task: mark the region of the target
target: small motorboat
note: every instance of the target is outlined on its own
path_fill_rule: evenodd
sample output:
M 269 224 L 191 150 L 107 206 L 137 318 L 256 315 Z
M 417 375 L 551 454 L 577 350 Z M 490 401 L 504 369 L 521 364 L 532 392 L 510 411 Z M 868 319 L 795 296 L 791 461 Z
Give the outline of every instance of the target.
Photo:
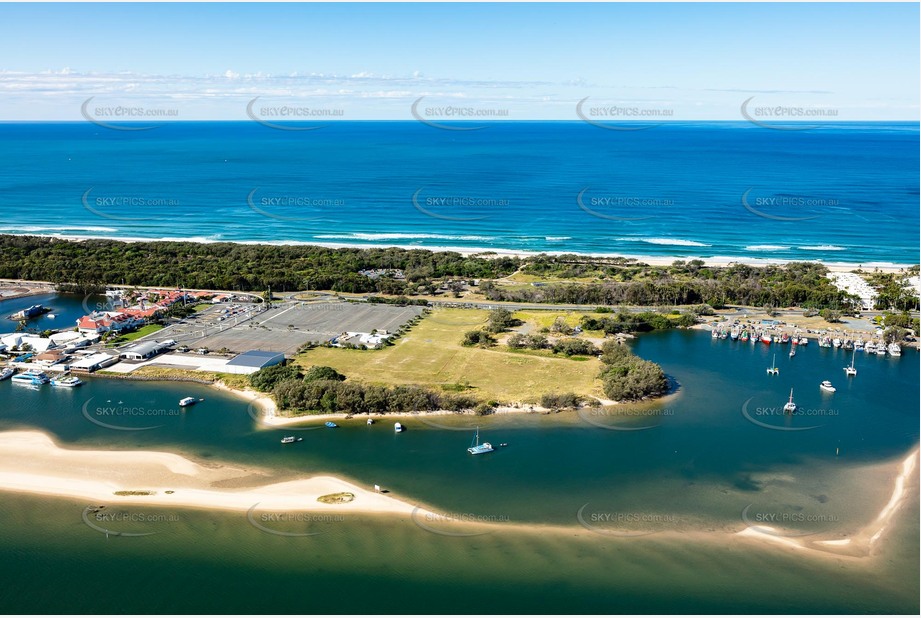
M 808 345 L 809 341 L 808 338 L 804 337 L 801 337 L 799 340 L 798 345 Z
M 196 404 L 199 400 L 193 397 L 185 397 L 179 401 L 179 407 L 187 407 Z
M 327 421 L 323 424 L 327 427 L 330 428 L 337 428 L 338 426 L 337 424 L 331 421 Z
M 832 385 L 830 381 L 826 380 L 821 382 L 820 389 L 832 393 L 836 392 L 836 388 Z
M 395 433 L 399 433 L 404 431 L 404 427 L 401 423 L 397 422 L 394 425 L 394 429 Z
M 285 436 L 279 441 L 283 444 L 289 444 L 291 443 L 303 441 L 302 437 L 289 436 Z
M 0 381 L 8 379 L 15 374 L 15 369 L 7 367 L 0 370 Z
M 368 418 L 366 424 L 368 425 L 372 425 L 374 424 L 374 420 L 372 418 Z
M 795 349 L 789 352 L 789 356 L 790 358 L 795 357 L 796 353 Z

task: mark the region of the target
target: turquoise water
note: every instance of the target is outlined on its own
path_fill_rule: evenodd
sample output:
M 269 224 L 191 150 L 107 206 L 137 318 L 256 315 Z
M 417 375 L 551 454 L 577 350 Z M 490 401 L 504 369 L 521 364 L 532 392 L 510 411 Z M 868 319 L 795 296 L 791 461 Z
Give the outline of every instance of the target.
M 124 132 L 85 123 L 0 123 L 0 187 L 6 207 L 0 233 L 36 233 L 125 238 L 394 245 L 638 255 L 754 258 L 912 264 L 918 262 L 918 123 L 829 123 L 808 131 L 776 131 L 742 123 L 673 123 L 643 131 L 605 131 L 581 122 L 492 123 L 482 131 L 443 131 L 415 122 L 336 122 L 314 132 L 277 131 L 253 122 L 165 123 L 153 130 Z
M 12 611 L 140 611 L 385 612 L 469 611 L 474 598 L 489 612 L 574 612 L 785 611 L 818 612 L 916 611 L 918 592 L 917 510 L 909 511 L 887 540 L 886 562 L 801 558 L 735 540 L 729 535 L 746 527 L 740 512 L 749 504 L 753 512 L 810 517 L 783 527 L 792 534 L 850 532 L 871 520 L 891 492 L 891 479 L 853 478 L 852 467 L 900 458 L 918 443 L 919 356 L 908 349 L 900 359 L 857 356 L 858 378 L 846 381 L 842 368 L 851 358 L 842 351 L 808 346 L 793 359 L 778 353 L 779 377 L 766 376 L 773 347 L 712 340 L 707 333 L 692 331 L 643 335 L 634 344 L 639 355 L 660 363 L 681 385 L 676 395 L 654 405 L 633 407 L 629 418 L 589 412 L 554 417 L 500 415 L 478 420 L 483 438 L 509 445 L 481 458 L 467 455 L 473 419 L 445 417 L 407 420 L 409 431 L 396 436 L 389 422 L 342 421 L 340 428 L 305 431 L 297 448 L 279 446 L 279 437 L 293 430 L 263 429 L 250 415 L 246 404 L 207 387 L 91 378 L 82 389 L 32 389 L 0 382 L 0 429 L 38 428 L 66 446 L 175 450 L 199 460 L 227 461 L 275 469 L 280 477 L 325 472 L 343 475 L 366 487 L 378 482 L 402 498 L 447 513 L 470 513 L 512 526 L 517 523 L 555 524 L 563 529 L 529 533 L 512 528 L 473 538 L 428 533 L 410 521 L 351 516 L 311 528 L 325 533 L 309 540 L 270 536 L 248 525 L 243 515 L 171 510 L 178 520 L 148 524 L 156 537 L 107 539 L 81 523 L 82 502 L 4 495 L 0 528 L 4 605 Z M 579 524 L 580 508 L 586 517 L 610 513 L 652 516 L 627 528 L 651 535 L 632 538 L 608 537 L 621 528 Z M 60 599 L 38 594 L 41 571 L 64 572 Z M 803 414 L 791 418 L 756 412 L 783 405 L 792 385 Z M 189 394 L 206 400 L 185 413 L 175 415 L 178 399 Z M 117 431 L 91 423 L 89 417 L 125 427 L 162 426 L 146 431 Z M 695 539 L 698 529 L 725 535 L 715 544 Z M 820 380 L 831 379 L 840 390 L 832 396 L 820 394 Z M 807 431 L 783 431 L 754 424 L 742 412 L 747 400 L 749 417 L 768 424 Z M 106 414 L 110 408 L 145 410 L 140 416 Z
M 62 330 L 75 327 L 77 319 L 97 309 L 105 307 L 105 297 L 87 296 L 76 294 L 64 294 L 51 293 L 24 297 L 0 300 L 0 335 L 15 331 L 18 325 L 18 321 L 10 320 L 8 316 L 33 305 L 40 304 L 53 310 L 51 313 L 36 317 L 27 321 L 25 331 L 40 332 L 46 329 Z

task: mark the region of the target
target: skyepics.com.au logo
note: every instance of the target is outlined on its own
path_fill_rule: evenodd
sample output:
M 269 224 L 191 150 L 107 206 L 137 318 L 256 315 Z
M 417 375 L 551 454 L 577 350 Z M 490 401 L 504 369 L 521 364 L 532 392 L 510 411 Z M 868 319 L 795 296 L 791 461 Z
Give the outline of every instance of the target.
M 182 201 L 175 197 L 142 195 L 127 193 L 94 194 L 94 186 L 82 193 L 81 202 L 84 208 L 93 214 L 103 218 L 119 221 L 146 221 L 157 218 L 162 218 L 170 214 L 176 209 L 182 206 Z M 157 216 L 138 216 L 130 213 L 138 213 L 143 211 L 159 213 Z
M 255 97 L 246 104 L 246 114 L 253 121 L 266 127 L 278 130 L 298 132 L 317 130 L 327 125 L 313 123 L 317 121 L 342 119 L 346 116 L 344 108 L 319 105 L 301 100 L 275 101 L 267 98 L 260 102 L 261 97 Z
M 284 194 L 265 192 L 256 187 L 247 194 L 246 202 L 250 209 L 260 215 L 278 220 L 292 222 L 305 222 L 325 220 L 329 221 L 332 216 L 346 206 L 346 200 L 340 197 L 322 196 L 303 194 Z
M 598 100 L 589 103 L 590 97 L 585 97 L 576 104 L 576 114 L 579 119 L 593 126 L 608 130 L 619 131 L 634 131 L 650 129 L 661 125 L 663 120 L 674 119 L 674 109 L 668 106 L 650 104 L 646 102 L 609 102 Z
M 183 413 L 181 408 L 165 408 L 134 405 L 130 402 L 107 400 L 103 402 L 99 399 L 94 406 L 95 397 L 85 402 L 81 408 L 84 418 L 95 425 L 107 429 L 119 431 L 142 431 L 156 429 L 163 427 L 163 423 L 153 425 L 152 422 L 178 418 Z
M 675 206 L 675 201 L 669 198 L 629 195 L 607 192 L 593 191 L 587 186 L 576 195 L 576 203 L 580 210 L 600 219 L 616 221 L 639 221 L 661 215 L 663 209 Z
M 179 108 L 168 106 L 156 106 L 140 103 L 123 103 L 95 101 L 96 97 L 90 97 L 83 102 L 80 109 L 81 114 L 85 120 L 106 129 L 122 131 L 143 131 L 157 128 L 161 125 L 147 124 L 154 119 L 162 121 L 179 119 L 180 112 Z
M 745 100 L 740 107 L 740 111 L 743 118 L 756 126 L 777 130 L 798 131 L 815 129 L 821 125 L 813 124 L 817 120 L 833 121 L 839 118 L 839 109 L 830 107 L 810 106 L 779 104 L 757 104 L 753 102 L 756 97 L 752 96 Z
M 511 521 L 507 515 L 474 513 L 470 512 L 462 513 L 448 512 L 438 513 L 415 507 L 411 514 L 411 519 L 416 526 L 430 533 L 452 537 L 470 537 L 488 534 L 493 530 L 483 530 L 482 525 L 487 524 L 499 524 Z
M 605 536 L 624 537 L 632 537 L 647 536 L 672 529 L 681 520 L 678 516 L 670 514 L 640 511 L 620 511 L 589 509 L 590 503 L 586 503 L 578 511 L 576 517 L 579 524 L 591 532 Z
M 789 401 L 763 402 L 770 405 L 753 405 L 752 402 L 756 397 L 751 397 L 744 402 L 741 407 L 742 418 L 759 427 L 777 431 L 797 432 L 818 429 L 827 423 L 815 423 L 819 420 L 829 421 L 840 416 L 840 410 L 828 408 L 816 408 L 795 404 L 792 400 L 792 393 Z
M 246 515 L 248 523 L 262 532 L 283 537 L 310 537 L 322 534 L 328 530 L 318 529 L 331 524 L 337 524 L 345 521 L 344 515 L 302 511 L 259 510 L 260 503 L 256 503 L 248 510 Z
M 580 419 L 593 426 L 607 430 L 618 431 L 639 431 L 653 429 L 660 426 L 662 419 L 675 416 L 676 410 L 672 408 L 661 408 L 653 406 L 637 406 L 626 404 L 619 404 L 614 406 L 604 407 L 582 408 L 578 409 L 577 413 Z
M 425 215 L 433 218 L 452 221 L 480 221 L 495 215 L 499 212 L 507 212 L 512 203 L 510 199 L 501 197 L 472 195 L 468 194 L 426 194 L 424 188 L 419 188 L 411 197 L 412 204 L 415 209 Z M 475 236 L 468 240 L 478 240 Z
M 788 538 L 808 536 L 822 532 L 830 526 L 839 522 L 839 517 L 833 514 L 821 513 L 811 513 L 802 508 L 757 508 L 753 503 L 746 506 L 741 513 L 741 519 L 749 527 L 763 534 Z M 818 526 L 819 530 L 792 532 L 791 528 L 797 529 Z
M 464 100 L 459 104 L 442 102 L 430 97 L 423 96 L 416 99 L 410 107 L 410 113 L 414 119 L 428 126 L 442 130 L 457 131 L 474 131 L 486 128 L 486 124 L 469 125 L 469 121 L 507 119 L 511 116 L 509 108 L 474 103 Z
M 114 510 L 104 506 L 86 506 L 81 515 L 84 525 L 108 538 L 113 537 L 144 537 L 159 534 L 160 530 L 151 530 L 152 527 L 160 527 L 165 523 L 175 523 L 180 521 L 180 515 L 173 513 L 134 511 L 125 509 L 119 510 Z
M 763 218 L 777 221 L 800 222 L 818 218 L 822 212 L 826 212 L 840 206 L 840 201 L 834 198 L 815 196 L 807 196 L 784 193 L 771 193 L 753 188 L 748 189 L 742 194 L 741 203 L 744 208 L 751 213 Z

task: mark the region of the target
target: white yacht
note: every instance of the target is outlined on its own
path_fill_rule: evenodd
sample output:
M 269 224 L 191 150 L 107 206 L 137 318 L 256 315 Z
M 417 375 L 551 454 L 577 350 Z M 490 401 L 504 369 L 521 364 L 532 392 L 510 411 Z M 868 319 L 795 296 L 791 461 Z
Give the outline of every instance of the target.
M 179 401 L 179 407 L 187 407 L 196 404 L 198 401 L 198 399 L 191 397 L 185 397 Z
M 14 383 L 27 384 L 38 386 L 49 383 L 49 377 L 42 371 L 34 369 L 30 369 L 22 373 L 12 376 L 12 380 Z
M 0 381 L 8 379 L 15 374 L 15 369 L 9 367 L 5 367 L 0 372 Z
M 793 413 L 796 411 L 797 407 L 793 400 L 793 388 L 791 388 L 790 396 L 789 400 L 783 407 L 783 411 L 786 413 Z
M 401 423 L 397 422 L 394 425 L 394 429 L 395 433 L 399 433 L 404 431 L 404 428 Z
M 826 380 L 821 382 L 820 387 L 821 390 L 832 393 L 836 392 L 836 388 L 832 385 L 830 381 Z
M 845 372 L 846 372 L 846 376 L 851 377 L 857 375 L 857 371 L 854 365 L 854 359 L 856 351 L 856 347 L 853 354 L 852 352 L 852 360 L 850 366 L 844 368 Z
M 897 357 L 901 355 L 901 348 L 898 343 L 893 342 L 889 344 L 887 349 L 888 353 L 892 356 Z
M 494 451 L 494 447 L 488 442 L 483 442 L 482 445 L 479 441 L 479 437 L 478 426 L 472 446 L 467 449 L 470 454 L 482 454 Z

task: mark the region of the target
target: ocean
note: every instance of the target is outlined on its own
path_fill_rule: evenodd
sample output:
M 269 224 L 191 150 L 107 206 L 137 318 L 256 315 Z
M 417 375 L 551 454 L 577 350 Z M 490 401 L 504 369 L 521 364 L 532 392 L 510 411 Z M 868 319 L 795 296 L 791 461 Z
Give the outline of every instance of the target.
M 253 122 L 184 122 L 157 124 L 146 130 L 125 131 L 84 123 L 0 123 L 0 233 L 118 238 L 415 247 L 744 260 L 813 260 L 868 265 L 918 263 L 919 129 L 918 123 L 835 123 L 800 131 L 776 130 L 745 123 L 673 123 L 636 131 L 610 131 L 579 122 L 497 122 L 472 131 L 445 130 L 415 122 L 334 122 L 309 131 L 281 130 Z
M 871 522 L 892 493 L 891 470 L 918 442 L 919 353 L 907 349 L 900 358 L 856 355 L 857 377 L 846 379 L 842 370 L 852 357 L 844 350 L 809 345 L 792 358 L 778 354 L 779 376 L 766 376 L 775 346 L 715 340 L 699 330 L 643 334 L 632 344 L 639 355 L 659 363 L 681 388 L 665 400 L 629 407 L 629 414 L 496 415 L 488 418 L 422 417 L 406 420 L 407 432 L 396 435 L 386 421 L 368 427 L 361 418 L 342 421 L 339 428 L 300 432 L 303 448 L 279 447 L 279 437 L 295 430 L 261 427 L 245 402 L 202 385 L 127 381 L 90 376 L 80 389 L 31 388 L 0 382 L 0 430 L 44 430 L 65 448 L 170 450 L 202 462 L 221 461 L 270 468 L 283 477 L 332 473 L 366 486 L 379 482 L 403 499 L 454 517 L 477 517 L 501 526 L 488 534 L 459 537 L 451 524 L 426 528 L 406 517 L 349 516 L 326 523 L 275 523 L 279 530 L 322 532 L 313 538 L 270 535 L 251 526 L 243 514 L 181 509 L 125 507 L 124 530 L 158 532 L 150 537 L 106 537 L 82 523 L 83 501 L 4 494 L 0 512 L 0 606 L 9 612 L 404 613 L 917 613 L 919 593 L 917 504 L 903 507 L 874 557 L 856 560 L 793 552 L 732 536 L 750 524 L 776 521 L 785 534 L 836 538 Z M 184 414 L 97 416 L 99 408 L 173 410 L 184 395 L 205 400 Z M 466 454 L 476 423 L 484 439 L 509 445 L 481 458 Z M 801 411 L 792 417 L 776 413 L 793 386 Z M 832 379 L 839 391 L 829 396 L 817 388 L 821 379 Z M 157 426 L 147 430 L 119 431 L 92 421 L 134 427 Z M 56 573 L 54 595 L 46 594 L 48 571 Z M 618 536 L 621 529 L 639 530 L 640 536 Z

